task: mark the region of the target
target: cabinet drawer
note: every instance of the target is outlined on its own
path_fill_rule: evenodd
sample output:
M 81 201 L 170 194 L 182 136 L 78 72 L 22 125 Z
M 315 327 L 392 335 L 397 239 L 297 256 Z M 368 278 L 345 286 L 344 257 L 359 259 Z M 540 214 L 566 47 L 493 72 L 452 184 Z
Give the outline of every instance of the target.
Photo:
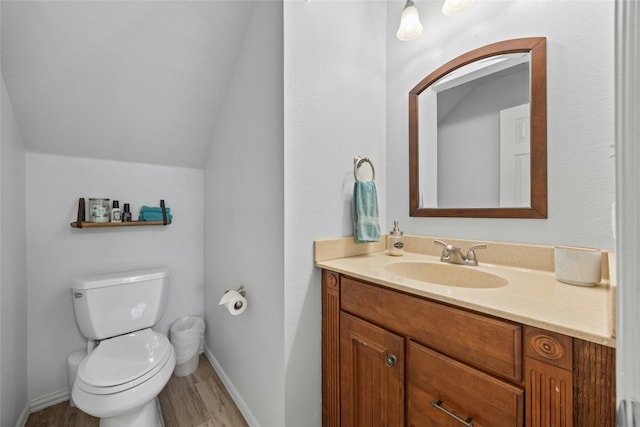
M 519 324 L 497 319 L 448 306 L 421 298 L 400 293 L 353 279 L 341 277 L 341 308 L 388 329 L 417 341 L 459 360 L 517 383 L 522 381 L 522 332 Z
M 472 422 L 474 427 L 491 426 L 507 427 L 512 426 L 523 427 L 524 417 L 524 393 L 521 389 L 445 356 L 435 351 L 411 341 L 408 345 L 407 362 L 407 422 L 409 426 L 458 427 L 465 421 Z

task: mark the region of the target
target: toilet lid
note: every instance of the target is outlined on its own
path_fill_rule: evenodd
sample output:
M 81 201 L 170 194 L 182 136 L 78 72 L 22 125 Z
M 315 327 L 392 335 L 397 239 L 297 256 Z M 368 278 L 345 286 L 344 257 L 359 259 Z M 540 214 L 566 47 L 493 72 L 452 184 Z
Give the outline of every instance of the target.
M 86 385 L 96 387 L 112 387 L 127 383 L 143 376 L 155 368 L 166 359 L 172 348 L 168 340 L 165 336 L 150 329 L 135 332 L 101 341 L 97 348 L 90 353 L 81 363 L 78 369 L 78 375 Z

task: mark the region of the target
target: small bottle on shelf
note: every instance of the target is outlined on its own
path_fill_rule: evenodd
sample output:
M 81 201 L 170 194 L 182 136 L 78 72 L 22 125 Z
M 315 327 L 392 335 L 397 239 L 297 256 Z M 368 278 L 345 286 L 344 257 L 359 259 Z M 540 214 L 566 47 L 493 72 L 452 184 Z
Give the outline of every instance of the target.
M 122 214 L 122 221 L 125 222 L 131 222 L 132 220 L 132 216 L 130 210 L 130 205 L 129 203 L 125 203 L 124 206 L 124 210 Z
M 111 222 L 122 222 L 122 213 L 119 207 L 119 203 L 118 199 L 113 201 L 113 206 L 111 212 Z

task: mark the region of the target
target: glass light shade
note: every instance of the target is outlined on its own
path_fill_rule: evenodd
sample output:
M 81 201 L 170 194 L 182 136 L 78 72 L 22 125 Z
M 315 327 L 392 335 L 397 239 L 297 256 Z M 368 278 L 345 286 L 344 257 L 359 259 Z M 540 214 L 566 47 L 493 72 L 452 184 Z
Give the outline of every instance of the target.
M 398 39 L 402 41 L 408 41 L 416 38 L 423 32 L 423 25 L 420 23 L 418 11 L 412 0 L 408 0 L 401 15 L 401 19 L 400 26 L 396 34 Z
M 443 4 L 442 10 L 443 14 L 447 16 L 452 16 L 457 14 L 465 10 L 474 0 L 446 0 L 444 6 Z

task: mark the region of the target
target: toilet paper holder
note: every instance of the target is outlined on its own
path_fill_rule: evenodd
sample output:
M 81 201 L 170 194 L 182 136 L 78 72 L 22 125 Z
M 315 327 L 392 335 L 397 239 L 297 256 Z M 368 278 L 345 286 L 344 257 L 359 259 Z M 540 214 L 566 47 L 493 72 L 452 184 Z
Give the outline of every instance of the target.
M 246 297 L 246 290 L 244 286 L 242 284 L 238 289 L 234 290 L 237 292 L 243 297 Z M 234 303 L 234 309 L 238 310 L 238 309 L 242 308 L 243 304 L 242 301 L 238 301 Z M 231 289 L 227 289 L 225 292 L 225 294 L 231 291 Z

